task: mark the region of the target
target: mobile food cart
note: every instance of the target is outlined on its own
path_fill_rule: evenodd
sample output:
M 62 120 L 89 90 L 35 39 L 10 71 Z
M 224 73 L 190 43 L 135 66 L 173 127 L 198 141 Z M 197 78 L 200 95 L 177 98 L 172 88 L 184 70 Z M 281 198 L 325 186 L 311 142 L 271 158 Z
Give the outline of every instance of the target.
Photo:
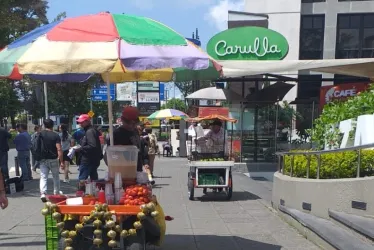
M 232 150 L 232 141 L 229 145 L 226 135 L 225 128 L 227 126 L 223 126 L 223 143 L 218 143 L 214 141 L 207 140 L 203 137 L 198 138 L 197 133 L 195 137 L 190 137 L 189 143 L 187 143 L 188 159 L 188 165 L 189 169 L 188 176 L 188 192 L 190 200 L 194 200 L 194 192 L 195 188 L 203 188 L 203 193 L 206 194 L 208 189 L 212 189 L 214 193 L 221 193 L 225 191 L 227 200 L 231 200 L 233 189 L 233 183 L 231 170 L 234 165 L 234 161 L 231 160 L 230 153 Z M 237 120 L 218 115 L 210 115 L 210 116 L 188 119 L 188 122 L 197 122 L 213 120 L 219 120 L 224 122 L 224 124 L 228 122 L 235 123 Z
M 112 249 L 145 250 L 147 245 L 155 245 L 159 246 L 162 242 L 166 232 L 165 216 L 161 207 L 156 198 L 152 193 L 152 188 L 146 172 L 137 172 L 136 166 L 137 162 L 138 150 L 136 146 L 113 146 L 107 149 L 108 169 L 108 178 L 98 181 L 80 181 L 76 197 L 54 196 L 48 197 L 50 201 L 46 203 L 41 213 L 46 216 L 46 226 L 47 250 L 81 250 L 93 249 L 106 250 Z

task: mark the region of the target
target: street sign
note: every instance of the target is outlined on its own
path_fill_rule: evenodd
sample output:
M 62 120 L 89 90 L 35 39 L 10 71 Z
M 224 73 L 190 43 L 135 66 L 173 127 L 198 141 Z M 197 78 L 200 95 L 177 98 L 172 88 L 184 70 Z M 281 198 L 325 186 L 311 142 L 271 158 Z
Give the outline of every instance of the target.
M 92 101 L 106 101 L 108 100 L 107 95 L 107 90 L 108 92 L 107 85 L 100 85 L 98 88 L 92 89 L 91 93 L 91 97 Z M 110 98 L 113 102 L 115 99 L 116 89 L 114 84 L 110 84 Z
M 95 114 L 91 109 L 88 113 L 88 116 L 92 118 Z
M 160 94 L 159 97 L 160 101 L 166 100 L 165 99 L 165 85 L 164 83 L 160 83 L 159 86 L 159 90 Z
M 107 101 L 108 99 L 107 100 L 107 95 L 93 95 L 92 97 L 92 101 Z M 115 99 L 115 95 L 110 95 L 111 102 L 112 101 L 116 100 Z

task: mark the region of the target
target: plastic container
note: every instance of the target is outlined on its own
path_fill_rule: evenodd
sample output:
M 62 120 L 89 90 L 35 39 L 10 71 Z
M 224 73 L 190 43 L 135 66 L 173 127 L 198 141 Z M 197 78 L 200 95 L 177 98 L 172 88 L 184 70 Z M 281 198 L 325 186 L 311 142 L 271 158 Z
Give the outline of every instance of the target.
M 106 150 L 107 154 L 109 177 L 110 179 L 114 180 L 116 171 L 121 174 L 122 179 L 136 179 L 138 155 L 138 148 L 135 146 L 108 146 Z
M 45 226 L 46 246 L 46 250 L 53 250 L 58 249 L 59 245 L 60 233 L 59 229 L 56 226 L 56 220 L 52 218 L 52 215 L 49 215 L 45 216 Z
M 219 185 L 219 175 L 214 173 L 205 173 L 203 174 L 199 174 L 198 186 L 199 185 Z

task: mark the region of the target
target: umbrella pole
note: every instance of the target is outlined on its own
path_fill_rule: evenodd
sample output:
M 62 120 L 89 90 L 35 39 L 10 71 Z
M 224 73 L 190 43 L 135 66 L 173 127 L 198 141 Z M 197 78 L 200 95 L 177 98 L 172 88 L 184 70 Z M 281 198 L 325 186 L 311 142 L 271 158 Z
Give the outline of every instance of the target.
M 114 145 L 113 134 L 113 113 L 112 102 L 110 94 L 110 88 L 109 73 L 105 73 L 107 74 L 106 80 L 107 78 L 107 83 L 106 81 L 107 87 L 107 96 L 108 110 L 109 128 L 110 146 L 112 146 Z
M 48 103 L 48 95 L 47 82 L 45 82 L 43 83 L 44 91 L 44 103 L 45 115 L 45 119 L 48 119 L 49 118 Z

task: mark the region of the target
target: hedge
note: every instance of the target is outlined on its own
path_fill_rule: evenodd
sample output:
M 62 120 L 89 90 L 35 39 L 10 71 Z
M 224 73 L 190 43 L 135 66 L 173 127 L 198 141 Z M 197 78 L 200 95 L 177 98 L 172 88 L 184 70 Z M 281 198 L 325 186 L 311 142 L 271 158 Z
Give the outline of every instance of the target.
M 321 156 L 320 179 L 331 179 L 352 178 L 356 178 L 357 174 L 358 158 L 358 153 L 353 151 L 345 151 L 347 152 L 322 154 Z M 370 176 L 374 176 L 374 150 L 367 149 L 361 151 L 361 160 L 360 177 Z M 306 156 L 302 155 L 295 155 L 294 158 L 293 177 L 306 178 L 307 168 L 307 160 Z M 312 154 L 310 163 L 309 178 L 315 179 L 317 171 L 317 157 Z M 284 174 L 290 175 L 291 165 L 291 156 L 285 156 Z M 304 152 L 306 151 L 297 151 L 290 151 L 293 152 Z

